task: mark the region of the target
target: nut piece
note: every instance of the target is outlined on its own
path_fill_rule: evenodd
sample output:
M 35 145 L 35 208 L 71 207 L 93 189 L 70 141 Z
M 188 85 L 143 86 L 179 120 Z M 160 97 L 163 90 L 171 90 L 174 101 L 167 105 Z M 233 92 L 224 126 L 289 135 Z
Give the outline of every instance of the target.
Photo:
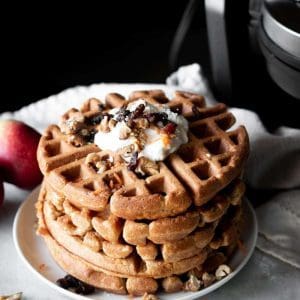
M 86 164 L 91 165 L 89 164 L 94 164 L 101 160 L 101 157 L 96 153 L 89 153 L 86 158 L 85 161 Z
M 192 291 L 194 292 L 199 290 L 201 286 L 201 281 L 197 279 L 197 277 L 193 275 L 190 275 L 190 276 L 189 280 L 184 283 L 184 285 L 183 289 L 186 291 Z
M 216 279 L 219 280 L 225 277 L 231 273 L 232 272 L 230 267 L 227 265 L 223 264 L 221 265 L 220 265 L 217 269 L 215 273 Z
M 208 287 L 209 286 L 216 280 L 216 277 L 212 274 L 210 274 L 206 272 L 204 272 L 202 276 L 202 279 L 204 287 Z
M 104 117 L 101 122 L 99 126 L 98 125 L 98 130 L 104 132 L 108 132 L 110 131 L 109 124 L 109 120 L 108 116 L 104 116 Z
M 75 146 L 75 147 L 79 147 L 84 145 L 85 143 L 86 145 L 86 141 L 82 135 L 76 134 L 68 134 L 67 137 L 67 142 Z
M 119 135 L 119 139 L 123 140 L 128 138 L 132 130 L 125 124 L 121 127 Z
M 189 271 L 187 275 L 190 276 L 192 275 L 196 277 L 197 278 L 201 278 L 203 273 L 203 270 L 202 265 L 200 265 L 198 266 L 193 269 Z
M 132 144 L 127 146 L 126 146 L 122 148 L 117 152 L 119 156 L 120 155 L 126 162 L 129 162 L 131 158 L 132 154 L 134 151 L 134 145 Z
M 145 118 L 138 118 L 140 119 L 136 119 L 135 122 L 136 127 L 140 129 L 145 129 L 149 127 L 150 126 L 149 121 Z
M 18 292 L 20 293 L 11 294 L 13 295 L 0 296 L 0 300 L 21 300 L 22 298 L 22 292 Z M 149 298 L 150 300 L 152 299 L 150 298 Z
M 116 126 L 117 122 L 115 119 L 110 119 L 108 123 L 108 126 L 110 130 L 111 130 Z
M 101 174 L 106 171 L 108 166 L 107 165 L 105 162 L 101 161 L 100 161 L 96 163 L 96 168 L 98 169 L 97 172 L 99 174 Z
M 81 112 L 72 110 L 70 113 L 71 113 L 71 116 L 67 117 L 68 116 L 63 116 L 59 124 L 60 130 L 61 128 L 62 133 L 67 134 L 72 134 L 77 133 L 77 132 L 85 127 L 84 120 L 85 122 L 85 119 Z
M 153 294 L 151 294 L 145 293 L 143 296 L 142 300 L 159 300 L 159 298 Z
M 143 175 L 154 175 L 159 173 L 159 168 L 158 164 L 157 164 L 153 161 L 145 157 L 140 157 L 138 161 L 138 165 L 136 169 L 136 172 L 138 172 L 142 174 Z
M 109 156 L 109 157 L 104 160 L 103 159 L 99 154 L 95 153 L 91 153 L 89 154 L 88 154 L 85 160 L 85 164 L 86 164 L 92 167 L 98 174 L 102 174 L 105 171 L 111 168 L 111 167 L 113 163 L 113 158 Z
M 124 184 L 124 182 L 121 176 L 117 173 L 109 173 L 111 174 L 107 174 L 104 178 L 104 180 L 107 185 L 113 194 L 116 190 L 117 190 L 121 188 Z

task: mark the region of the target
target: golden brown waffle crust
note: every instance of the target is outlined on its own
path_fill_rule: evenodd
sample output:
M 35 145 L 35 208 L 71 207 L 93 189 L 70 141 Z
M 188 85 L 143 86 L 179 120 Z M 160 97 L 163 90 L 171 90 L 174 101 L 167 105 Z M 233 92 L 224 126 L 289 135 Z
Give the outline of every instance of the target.
M 56 240 L 47 226 L 47 224 L 44 212 L 44 207 L 46 200 L 46 193 L 45 183 L 43 183 L 38 201 L 36 204 L 38 220 L 38 233 L 43 236 L 44 239 L 51 254 L 58 265 L 68 273 L 85 282 L 106 291 L 121 294 L 129 293 L 133 295 L 142 296 L 145 292 L 150 293 L 155 293 L 157 290 L 160 284 L 162 284 L 166 292 L 175 292 L 181 290 L 183 287 L 183 283 L 179 276 L 172 274 L 162 280 L 157 281 L 154 278 L 141 276 L 142 277 L 132 277 L 105 271 L 96 264 L 90 262 L 66 249 L 63 244 Z M 194 267 L 197 266 L 198 273 L 201 269 L 202 272 L 215 270 L 218 266 L 226 261 L 226 257 L 220 252 L 211 252 L 209 258 L 205 261 L 205 265 L 203 267 L 203 259 L 200 264 L 196 261 Z M 232 195 L 231 201 L 238 205 L 241 190 L 243 187 L 239 185 Z M 229 248 L 233 248 L 237 240 L 235 236 L 235 240 L 230 241 L 231 244 Z
M 176 274 L 181 274 L 188 271 L 197 265 L 201 265 L 204 261 L 210 251 L 209 244 L 215 249 L 232 244 L 236 239 L 238 235 L 235 224 L 231 227 L 227 228 L 221 236 L 215 236 L 215 230 L 230 205 L 234 207 L 240 207 L 242 197 L 244 190 L 244 186 L 241 181 L 237 181 L 230 192 L 226 197 L 218 196 L 208 205 L 201 207 L 198 212 L 189 213 L 172 219 L 168 218 L 154 221 L 148 225 L 141 223 L 137 223 L 126 220 L 119 232 L 119 237 L 129 244 L 118 241 L 112 240 L 110 236 L 105 235 L 106 242 L 103 240 L 104 251 L 96 251 L 85 244 L 83 237 L 75 236 L 68 229 L 67 224 L 59 222 L 66 217 L 61 212 L 57 210 L 51 201 L 53 194 L 44 187 L 48 186 L 44 183 L 41 195 L 42 200 L 39 201 L 39 218 L 43 220 L 41 228 L 45 228 L 58 243 L 76 255 L 95 265 L 102 271 L 108 274 L 122 277 L 135 276 L 147 276 L 157 278 L 170 276 Z M 154 244 L 148 239 L 152 236 L 146 236 L 142 239 L 139 230 L 140 226 L 147 226 L 151 227 L 153 222 L 157 232 L 152 234 L 160 243 Z M 122 257 L 115 256 L 110 252 L 117 248 L 115 247 L 128 249 L 129 246 L 132 250 Z M 111 216 L 107 220 L 103 220 L 104 228 L 107 232 L 113 232 L 115 224 L 111 220 Z M 180 229 L 180 219 L 184 225 L 191 221 L 192 214 L 198 223 L 190 228 L 187 226 L 185 231 L 182 225 Z M 155 260 L 159 250 L 164 260 Z M 89 229 L 98 233 L 98 227 Z M 80 213 L 80 211 L 72 211 L 70 215 Z M 94 222 L 88 219 L 86 220 L 94 226 Z M 164 227 L 159 225 L 163 223 L 167 231 L 163 231 Z M 154 250 L 156 255 L 151 257 Z M 170 242 L 170 236 L 174 238 Z M 64 200 L 64 204 L 69 202 Z M 142 256 L 138 258 L 137 254 Z
M 185 211 L 192 204 L 199 206 L 207 202 L 241 173 L 249 151 L 249 140 L 245 128 L 241 126 L 232 131 L 227 131 L 235 122 L 234 116 L 229 112 L 224 104 L 219 104 L 213 107 L 206 107 L 204 99 L 201 95 L 183 92 L 176 92 L 173 99 L 168 99 L 162 91 L 154 90 L 150 91 L 137 91 L 132 93 L 127 100 L 119 94 L 108 94 L 106 98 L 106 105 L 107 109 L 121 106 L 126 102 L 142 98 L 155 105 L 168 105 L 171 109 L 180 108 L 184 117 L 189 121 L 189 142 L 183 145 L 160 164 L 160 173 L 145 179 L 138 178 L 134 172 L 128 170 L 125 165 L 119 163 L 100 175 L 86 166 L 84 160 L 88 154 L 97 152 L 100 156 L 115 155 L 107 151 L 102 151 L 94 144 L 87 144 L 80 147 L 72 146 L 57 125 L 50 125 L 46 130 L 40 141 L 37 153 L 39 165 L 49 184 L 56 190 L 63 194 L 76 206 L 98 211 L 104 210 L 107 204 L 110 203 L 112 212 L 119 217 L 132 220 L 139 219 L 156 219 L 177 215 Z M 80 111 L 73 109 L 65 114 L 64 119 L 78 112 L 88 117 L 98 113 L 99 100 L 90 99 L 83 106 Z M 123 181 L 122 187 L 113 192 L 107 182 L 107 177 L 111 174 L 117 174 Z M 116 161 L 121 162 L 118 158 L 114 157 Z
M 67 272 L 85 282 L 105 290 L 121 294 L 143 295 L 144 292 L 155 293 L 159 287 L 169 292 L 183 289 L 184 276 L 195 272 L 200 276 L 204 270 L 214 271 L 218 264 L 223 263 L 235 247 L 239 238 L 239 223 L 243 219 L 241 205 L 245 187 L 239 178 L 243 170 L 249 151 L 249 142 L 247 132 L 243 126 L 230 130 L 236 120 L 223 103 L 207 108 L 203 96 L 179 91 L 169 100 L 161 90 L 135 91 L 126 99 L 121 95 L 113 93 L 107 95 L 104 102 L 94 98 L 86 101 L 80 110 L 72 108 L 65 113 L 59 125 L 50 125 L 41 138 L 38 148 L 37 155 L 40 168 L 45 177 L 37 205 L 37 214 L 39 221 L 38 233 L 43 236 L 50 251 L 56 262 Z M 182 145 L 164 160 L 154 164 L 155 171 L 141 176 L 135 169 L 130 169 L 120 153 L 100 149 L 89 136 L 103 125 L 90 120 L 99 119 L 112 108 L 120 107 L 139 98 L 157 106 L 167 106 L 172 110 L 180 113 L 189 121 L 188 142 Z M 105 167 L 101 172 L 90 163 L 92 158 Z M 84 130 L 86 134 L 77 136 L 77 129 Z

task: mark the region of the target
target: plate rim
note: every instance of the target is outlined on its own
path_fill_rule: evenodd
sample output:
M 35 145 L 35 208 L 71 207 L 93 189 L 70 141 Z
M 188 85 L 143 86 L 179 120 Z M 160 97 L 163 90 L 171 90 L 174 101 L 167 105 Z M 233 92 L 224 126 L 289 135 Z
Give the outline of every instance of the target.
M 58 292 L 74 299 L 85 300 L 92 298 L 74 293 L 68 290 L 62 288 L 53 282 L 44 275 L 37 270 L 30 262 L 27 258 L 24 253 L 21 245 L 19 242 L 18 228 L 19 228 L 20 217 L 24 209 L 28 203 L 34 196 L 36 200 L 36 198 L 41 187 L 42 186 L 38 186 L 28 195 L 18 209 L 16 214 L 14 218 L 12 231 L 13 235 L 13 239 L 14 245 L 18 254 L 22 261 L 32 273 L 36 275 L 40 280 Z M 254 209 L 252 205 L 246 196 L 244 196 L 244 201 L 250 214 L 252 219 L 253 227 L 251 231 L 253 232 L 253 240 L 251 244 L 250 248 L 246 256 L 242 260 L 239 264 L 234 270 L 234 271 L 221 280 L 216 282 L 210 286 L 197 292 L 189 293 L 180 297 L 175 299 L 182 300 L 189 300 L 206 295 L 219 288 L 226 283 L 236 276 L 246 265 L 253 254 L 257 242 L 258 232 L 258 224 L 256 214 Z M 53 260 L 52 256 L 49 253 L 49 257 Z M 202 293 L 205 289 L 206 293 L 202 295 Z M 112 293 L 103 292 L 109 295 Z M 98 299 L 102 299 L 100 294 Z M 124 297 L 128 297 L 128 295 L 124 295 Z M 138 299 L 136 296 L 134 299 Z

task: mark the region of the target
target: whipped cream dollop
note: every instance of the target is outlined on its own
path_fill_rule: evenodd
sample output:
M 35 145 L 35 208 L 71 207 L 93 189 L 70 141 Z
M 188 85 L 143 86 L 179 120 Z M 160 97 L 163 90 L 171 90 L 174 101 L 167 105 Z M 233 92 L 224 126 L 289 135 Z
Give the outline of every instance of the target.
M 162 161 L 170 154 L 174 152 L 183 144 L 188 143 L 188 122 L 183 116 L 172 111 L 165 105 L 156 106 L 149 103 L 142 99 L 137 100 L 129 103 L 126 108 L 115 108 L 109 111 L 110 123 L 106 120 L 108 128 L 101 129 L 101 123 L 99 131 L 95 135 L 94 142 L 101 150 L 121 151 L 131 146 L 133 150 L 138 152 L 138 157 L 145 157 L 154 161 Z M 137 114 L 133 118 L 132 114 Z

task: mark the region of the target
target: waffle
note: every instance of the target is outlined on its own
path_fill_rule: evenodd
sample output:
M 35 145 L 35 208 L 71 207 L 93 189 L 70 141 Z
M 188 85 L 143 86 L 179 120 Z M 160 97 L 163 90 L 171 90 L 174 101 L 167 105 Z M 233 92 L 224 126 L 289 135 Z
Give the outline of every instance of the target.
M 69 201 L 62 198 L 58 201 L 59 196 L 45 184 L 44 192 L 43 213 L 47 229 L 51 234 L 61 245 L 74 254 L 99 267 L 102 271 L 112 275 L 121 276 L 150 276 L 156 278 L 169 276 L 186 272 L 204 261 L 211 248 L 217 249 L 231 244 L 238 238 L 238 232 L 231 229 L 240 220 L 240 202 L 244 192 L 243 184 L 240 180 L 236 180 L 230 190 L 231 193 L 218 194 L 209 206 L 175 217 L 156 220 L 149 223 L 137 222 L 129 220 L 123 221 L 115 217 L 108 209 L 103 213 L 91 214 L 84 209 L 79 209 L 71 205 Z M 216 231 L 224 233 L 221 237 L 216 235 Z M 238 192 L 240 201 L 236 201 Z M 231 217 L 226 217 L 229 211 Z
M 228 258 L 235 248 L 240 234 L 240 224 L 243 217 L 241 205 L 245 187 L 240 178 L 249 150 L 249 140 L 244 126 L 228 131 L 236 120 L 223 103 L 207 108 L 203 96 L 177 91 L 171 102 L 161 90 L 133 92 L 127 99 L 118 94 L 108 94 L 104 104 L 93 98 L 85 102 L 80 110 L 71 109 L 62 116 L 60 126 L 50 125 L 46 130 L 40 141 L 37 154 L 40 168 L 45 177 L 37 206 L 39 225 L 38 233 L 43 236 L 54 259 L 67 272 L 83 281 L 101 289 L 121 294 L 141 295 L 145 293 L 154 293 L 159 289 L 170 292 L 189 288 L 192 282 L 185 282 L 189 276 L 201 277 L 205 271 L 213 271 Z M 110 126 L 96 121 L 100 115 L 107 114 L 110 109 L 119 107 L 141 98 L 156 106 L 168 106 L 172 111 L 182 114 L 189 122 L 188 142 L 166 158 L 155 165 L 155 171 L 147 172 L 141 175 L 128 167 L 128 163 L 120 153 L 100 149 L 93 142 L 93 135 L 100 126 Z
M 152 277 L 140 276 L 133 276 L 113 273 L 106 270 L 103 273 L 103 268 L 98 266 L 96 262 L 87 260 L 83 253 L 83 257 L 77 255 L 76 250 L 73 252 L 66 248 L 63 240 L 71 238 L 65 235 L 62 240 L 57 236 L 47 221 L 47 210 L 44 208 L 49 200 L 47 199 L 46 184 L 44 183 L 42 187 L 39 199 L 36 205 L 39 222 L 38 233 L 42 235 L 52 256 L 61 268 L 75 277 L 102 290 L 119 294 L 124 294 L 128 293 L 133 295 L 140 296 L 146 293 L 155 293 L 159 288 L 167 292 L 175 292 L 183 289 L 185 280 L 187 279 L 189 274 L 197 274 L 200 278 L 204 272 L 212 272 L 221 264 L 227 260 L 227 256 L 223 253 L 208 247 L 205 258 L 200 261 L 193 261 L 193 266 L 189 265 L 189 270 L 168 275 L 164 273 L 165 276 L 159 276 L 160 279 Z M 220 224 L 226 224 L 228 219 L 233 220 L 236 225 L 239 221 L 240 215 L 235 213 L 232 219 L 233 211 L 230 216 L 221 220 Z M 56 209 L 51 211 L 51 218 L 62 217 L 62 212 Z M 94 243 L 89 243 L 88 247 L 94 251 L 100 251 L 100 247 L 96 247 Z M 83 243 L 87 243 L 85 237 L 92 234 L 86 233 L 82 239 Z M 237 236 L 235 236 L 236 239 L 232 240 L 232 245 L 237 242 Z M 241 207 L 235 204 L 231 207 Z M 121 260 L 115 260 L 115 265 Z M 222 245 L 223 252 L 226 246 Z M 75 234 L 75 239 L 80 239 Z
M 113 156 L 114 162 L 109 170 L 100 175 L 83 164 L 84 158 L 90 153 L 102 151 L 93 144 L 88 144 L 77 147 L 68 142 L 68 137 L 55 125 L 49 126 L 40 141 L 38 149 L 38 159 L 41 170 L 54 189 L 61 192 L 75 204 L 93 210 L 102 211 L 110 200 L 111 209 L 115 215 L 125 219 L 158 219 L 164 217 L 177 215 L 184 211 L 193 203 L 198 206 L 204 204 L 240 174 L 248 153 L 248 137 L 246 131 L 242 126 L 232 131 L 227 131 L 235 121 L 234 116 L 226 110 L 226 106 L 222 104 L 210 108 L 206 107 L 203 97 L 194 94 L 177 92 L 173 100 L 169 101 L 161 91 L 152 91 L 150 92 L 135 92 L 130 96 L 128 101 L 133 101 L 141 97 L 152 103 L 168 105 L 172 110 L 180 110 L 190 123 L 189 142 L 181 146 L 177 152 L 169 156 L 165 161 L 160 163 L 159 173 L 144 179 L 137 178 L 135 174 L 124 166 L 119 164 L 119 159 Z M 88 118 L 99 113 L 99 106 L 100 102 L 95 99 L 90 99 L 85 103 L 80 111 L 73 109 L 66 113 L 62 119 L 66 119 L 75 114 L 81 113 L 84 117 Z M 110 94 L 107 98 L 107 108 L 121 106 L 126 101 L 120 95 Z M 109 185 L 110 177 L 113 173 L 122 179 L 122 187 L 115 192 Z M 106 150 L 102 156 L 105 161 L 109 155 Z M 87 130 L 92 130 L 93 125 L 89 125 Z

